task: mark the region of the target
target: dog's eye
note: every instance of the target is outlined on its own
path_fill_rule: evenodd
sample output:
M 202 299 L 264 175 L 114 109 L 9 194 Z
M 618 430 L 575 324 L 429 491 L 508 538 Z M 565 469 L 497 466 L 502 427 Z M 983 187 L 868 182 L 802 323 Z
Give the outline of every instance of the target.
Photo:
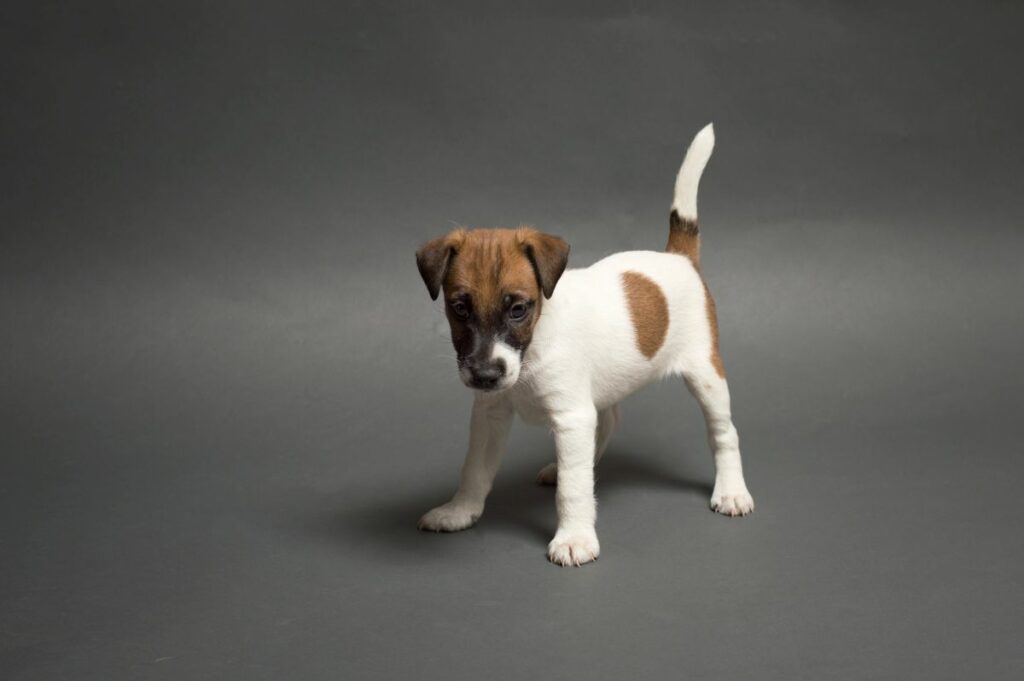
M 451 303 L 451 309 L 456 316 L 462 319 L 467 319 L 469 316 L 469 310 L 466 304 L 462 300 L 458 300 Z
M 523 302 L 518 302 L 511 306 L 508 312 L 510 319 L 515 320 L 521 320 L 526 317 L 529 308 L 527 304 Z

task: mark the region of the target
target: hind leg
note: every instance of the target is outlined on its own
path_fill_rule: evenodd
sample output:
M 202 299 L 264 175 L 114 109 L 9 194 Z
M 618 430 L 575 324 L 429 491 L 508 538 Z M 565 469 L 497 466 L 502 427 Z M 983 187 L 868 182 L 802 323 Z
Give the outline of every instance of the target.
M 596 430 L 595 466 L 598 464 L 610 440 L 612 434 L 617 428 L 620 421 L 619 406 L 616 404 L 603 410 L 598 413 L 598 422 Z M 539 472 L 536 479 L 537 483 L 543 485 L 557 485 L 557 464 L 553 462 L 542 468 Z
M 711 510 L 730 516 L 745 515 L 753 511 L 754 502 L 747 489 L 743 474 L 737 431 L 731 419 L 730 398 L 727 382 L 710 363 L 706 367 L 683 373 L 687 386 L 699 403 L 705 417 L 709 444 L 713 453 L 716 469 L 716 480 L 710 503 Z

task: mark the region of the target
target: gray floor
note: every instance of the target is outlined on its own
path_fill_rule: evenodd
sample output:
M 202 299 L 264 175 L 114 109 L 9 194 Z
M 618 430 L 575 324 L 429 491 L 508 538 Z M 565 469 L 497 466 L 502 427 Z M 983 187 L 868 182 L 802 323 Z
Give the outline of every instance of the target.
M 0 311 L 0 675 L 5 679 L 849 679 L 1024 678 L 1024 545 L 1021 528 L 1024 237 L 1019 29 L 1024 11 L 1008 3 L 942 7 L 780 4 L 772 10 L 725 4 L 599 9 L 594 4 L 486 12 L 478 7 L 162 8 L 4 9 L 5 96 Z M 455 536 L 417 533 L 417 516 L 451 494 L 465 445 L 469 393 L 458 383 L 441 317 L 413 268 L 414 247 L 453 225 L 532 224 L 568 238 L 577 267 L 617 250 L 663 246 L 672 179 L 690 135 L 713 118 L 720 142 L 701 188 L 705 273 L 719 303 L 723 346 L 756 514 L 737 520 L 707 510 L 713 473 L 697 408 L 678 381 L 651 386 L 623 404 L 623 424 L 598 472 L 600 561 L 577 570 L 548 564 L 544 547 L 556 527 L 552 491 L 531 481 L 554 452 L 546 433 L 519 425 L 482 522 Z

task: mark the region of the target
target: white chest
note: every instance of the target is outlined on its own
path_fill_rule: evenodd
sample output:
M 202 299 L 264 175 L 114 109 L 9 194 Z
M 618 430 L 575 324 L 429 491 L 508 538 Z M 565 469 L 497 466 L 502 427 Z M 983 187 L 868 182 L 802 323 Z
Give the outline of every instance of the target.
M 526 381 L 514 387 L 511 391 L 509 397 L 517 414 L 525 423 L 542 426 L 550 425 L 550 412 L 539 395 L 528 385 Z

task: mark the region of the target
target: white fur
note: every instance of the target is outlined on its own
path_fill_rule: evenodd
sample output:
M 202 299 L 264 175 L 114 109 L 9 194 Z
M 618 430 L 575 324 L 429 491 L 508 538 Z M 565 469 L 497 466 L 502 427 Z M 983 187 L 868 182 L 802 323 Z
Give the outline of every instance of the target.
M 677 176 L 674 194 L 673 208 L 682 219 L 697 220 L 697 197 L 699 182 L 705 167 L 712 153 L 715 141 L 713 125 L 710 123 L 697 133 L 689 148 Z
M 678 254 L 644 251 L 616 253 L 587 268 L 564 272 L 551 299 L 544 301 L 541 316 L 521 365 L 513 348 L 496 345 L 495 356 L 502 356 L 515 377 L 504 390 L 476 394 L 471 422 L 470 443 L 458 490 L 450 502 L 427 513 L 420 521 L 421 529 L 452 531 L 467 528 L 479 518 L 502 456 L 514 412 L 527 422 L 550 426 L 556 441 L 557 465 L 545 467 L 537 478 L 542 483 L 557 482 L 558 529 L 547 550 L 550 560 L 561 565 L 579 565 L 598 558 L 600 548 L 595 529 L 594 467 L 618 421 L 617 403 L 642 386 L 668 375 L 682 375 L 704 413 L 717 473 L 710 507 L 726 515 L 743 515 L 754 509 L 744 481 L 737 434 L 731 419 L 728 386 L 712 365 L 712 334 L 707 315 L 704 283 L 689 259 Z M 666 340 L 651 359 L 639 351 L 622 283 L 623 272 L 638 272 L 654 281 L 668 299 L 669 325 Z M 673 204 L 683 217 L 696 218 L 696 187 L 713 145 L 713 133 L 710 125 L 698 133 L 683 164 Z
M 504 342 L 500 341 L 496 341 L 493 346 L 491 357 L 492 360 L 501 359 L 505 362 L 505 375 L 498 383 L 497 390 L 501 390 L 510 387 L 516 383 L 519 377 L 521 368 L 521 361 L 519 352 L 515 349 Z

